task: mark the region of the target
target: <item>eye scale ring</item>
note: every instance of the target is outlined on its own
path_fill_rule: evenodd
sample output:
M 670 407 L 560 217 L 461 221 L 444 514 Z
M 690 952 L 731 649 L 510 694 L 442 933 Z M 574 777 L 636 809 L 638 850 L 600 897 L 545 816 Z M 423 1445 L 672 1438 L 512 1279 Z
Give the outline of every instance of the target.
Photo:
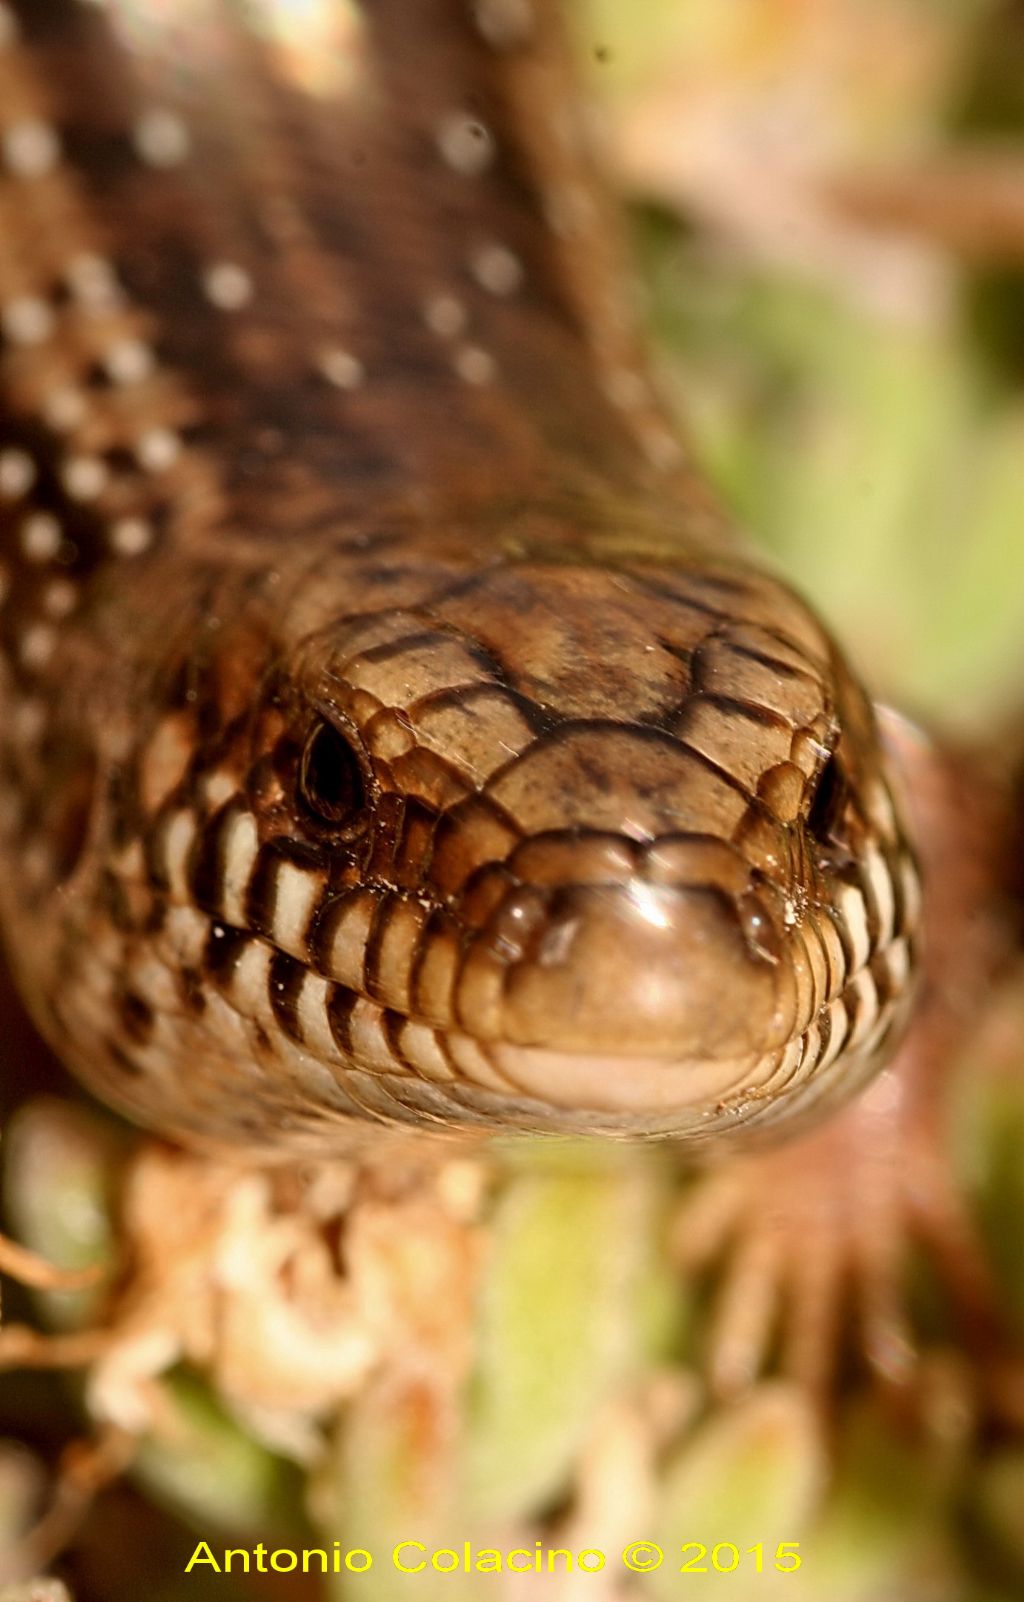
M 299 763 L 298 778 L 298 795 L 306 813 L 317 825 L 350 834 L 364 819 L 367 797 L 360 760 L 351 743 L 337 727 L 321 718 L 312 724 L 306 736 Z

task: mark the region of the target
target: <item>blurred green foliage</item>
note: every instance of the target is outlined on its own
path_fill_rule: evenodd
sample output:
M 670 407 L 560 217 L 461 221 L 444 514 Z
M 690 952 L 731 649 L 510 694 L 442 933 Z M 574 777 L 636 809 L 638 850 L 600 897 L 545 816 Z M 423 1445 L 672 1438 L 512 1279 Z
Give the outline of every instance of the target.
M 995 268 L 970 272 L 949 261 L 951 294 L 940 312 L 874 313 L 845 285 L 795 262 L 769 265 L 688 215 L 683 178 L 678 211 L 637 204 L 634 231 L 648 299 L 650 328 L 664 377 L 701 460 L 746 529 L 823 608 L 879 693 L 947 726 L 967 728 L 1019 708 L 1024 606 L 1024 299 L 1019 273 Z M 613 137 L 647 96 L 662 95 L 664 137 L 697 138 L 686 122 L 672 121 L 673 84 L 681 104 L 693 89 L 741 117 L 765 118 L 765 101 L 834 94 L 839 104 L 832 119 L 819 110 L 817 123 L 840 147 L 839 167 L 892 162 L 964 137 L 1024 138 L 1024 10 L 1013 0 L 821 0 L 820 8 L 743 0 L 655 0 L 625 9 L 610 0 L 581 0 L 581 34 L 597 85 L 614 110 Z M 916 21 L 933 67 L 895 79 L 890 62 L 894 18 L 911 53 Z M 871 54 L 872 28 L 878 26 L 877 61 Z M 816 68 L 824 81 L 806 87 Z
M 969 729 L 988 714 L 1012 710 L 1019 683 L 1024 620 L 1024 397 L 998 392 L 958 327 L 925 330 L 880 324 L 825 289 L 710 257 L 697 243 L 673 236 L 661 218 L 640 221 L 655 331 L 700 455 L 749 532 L 774 550 L 787 573 L 823 606 L 880 693 L 951 728 Z

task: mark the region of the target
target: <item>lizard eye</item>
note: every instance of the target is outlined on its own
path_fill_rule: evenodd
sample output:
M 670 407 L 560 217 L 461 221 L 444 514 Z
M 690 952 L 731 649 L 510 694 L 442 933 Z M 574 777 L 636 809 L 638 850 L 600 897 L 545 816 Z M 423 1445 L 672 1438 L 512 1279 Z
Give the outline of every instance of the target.
M 845 807 L 848 793 L 848 781 L 840 758 L 834 751 L 826 762 L 819 776 L 808 814 L 807 823 L 808 830 L 820 843 L 827 844 L 833 841 Z
M 332 725 L 322 720 L 314 723 L 307 735 L 300 760 L 298 781 L 299 797 L 308 814 L 318 823 L 337 829 L 352 825 L 360 819 L 366 804 L 366 792 L 359 759 L 348 740 Z

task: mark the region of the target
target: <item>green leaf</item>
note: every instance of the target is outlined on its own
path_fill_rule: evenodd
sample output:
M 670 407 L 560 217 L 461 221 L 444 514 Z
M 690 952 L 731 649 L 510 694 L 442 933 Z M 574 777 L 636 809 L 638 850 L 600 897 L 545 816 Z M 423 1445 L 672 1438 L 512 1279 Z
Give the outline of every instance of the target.
M 686 1551 L 686 1561 L 700 1558 L 689 1543 L 700 1542 L 711 1552 L 719 1543 L 733 1543 L 742 1555 L 737 1573 L 747 1575 L 751 1593 L 766 1597 L 792 1593 L 794 1576 L 774 1570 L 774 1555 L 780 1543 L 801 1543 L 828 1483 L 828 1461 L 821 1422 L 806 1394 L 795 1386 L 770 1381 L 733 1406 L 716 1408 L 671 1457 L 664 1472 L 661 1507 L 654 1524 L 654 1538 L 667 1554 L 664 1566 L 645 1577 L 646 1590 L 659 1602 L 677 1602 L 685 1585 L 729 1584 L 712 1573 L 702 1582 L 680 1573 L 680 1554 Z M 755 1575 L 748 1549 L 760 1544 L 763 1549 L 763 1572 Z
M 663 1351 L 682 1301 L 662 1260 L 660 1169 L 640 1158 L 607 1159 L 595 1169 L 530 1171 L 512 1177 L 500 1197 L 491 1224 L 490 1255 L 480 1296 L 477 1363 L 470 1394 L 467 1454 L 468 1500 L 473 1512 L 485 1519 L 518 1517 L 563 1492 L 599 1407 L 646 1362 Z

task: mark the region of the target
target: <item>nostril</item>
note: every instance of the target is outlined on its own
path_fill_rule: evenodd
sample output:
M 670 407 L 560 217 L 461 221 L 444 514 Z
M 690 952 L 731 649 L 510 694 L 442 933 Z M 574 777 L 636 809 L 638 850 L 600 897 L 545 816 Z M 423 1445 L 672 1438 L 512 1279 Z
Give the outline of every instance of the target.
M 740 897 L 736 904 L 737 913 L 744 936 L 750 951 L 757 957 L 775 966 L 782 958 L 782 942 L 764 904 L 758 896 L 751 892 Z
M 487 926 L 487 932 L 497 955 L 509 963 L 524 961 L 548 917 L 548 897 L 532 886 L 522 886 L 505 897 Z

